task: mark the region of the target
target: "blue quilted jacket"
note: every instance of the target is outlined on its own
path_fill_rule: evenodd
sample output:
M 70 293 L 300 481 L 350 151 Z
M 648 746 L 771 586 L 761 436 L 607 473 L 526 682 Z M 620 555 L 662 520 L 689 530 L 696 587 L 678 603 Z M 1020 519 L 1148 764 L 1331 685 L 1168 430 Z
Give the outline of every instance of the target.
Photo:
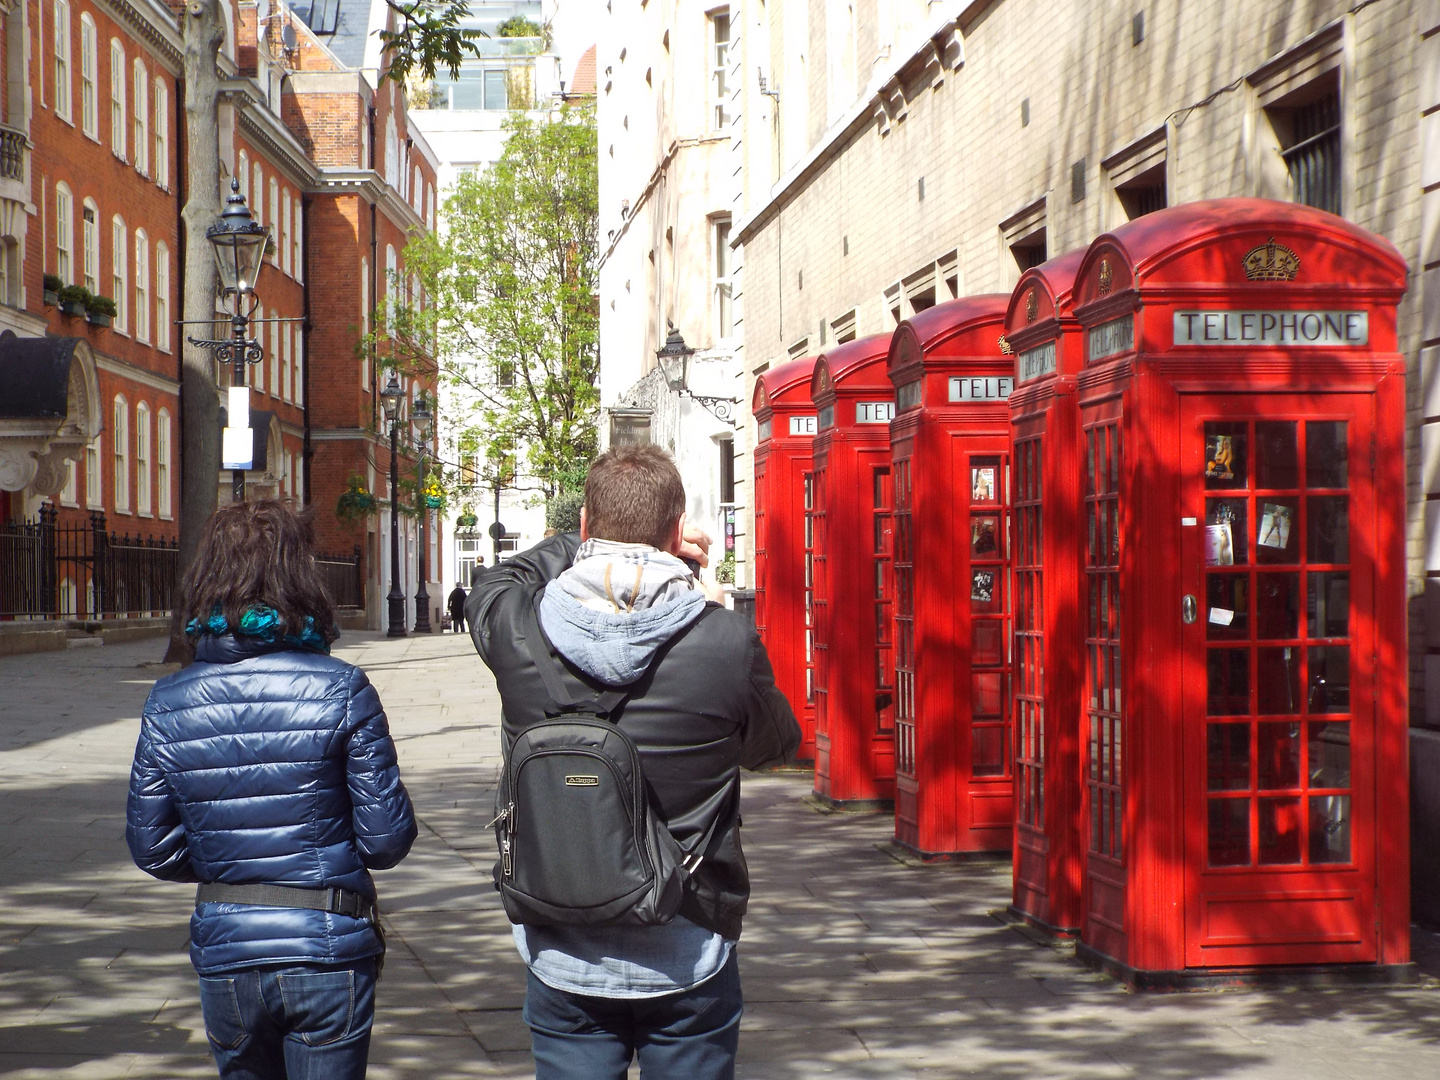
M 200 637 L 194 664 L 157 682 L 146 703 L 132 772 L 127 817 L 127 841 L 137 866 L 156 877 L 173 881 L 279 885 L 304 888 L 341 887 L 375 898 L 370 870 L 391 868 L 406 855 L 417 834 L 412 806 L 398 772 L 396 753 L 378 695 L 362 670 L 321 653 L 227 633 Z M 210 903 L 198 906 L 191 920 L 191 960 L 201 975 L 285 963 L 346 964 L 383 952 L 382 942 L 367 921 L 316 910 Z

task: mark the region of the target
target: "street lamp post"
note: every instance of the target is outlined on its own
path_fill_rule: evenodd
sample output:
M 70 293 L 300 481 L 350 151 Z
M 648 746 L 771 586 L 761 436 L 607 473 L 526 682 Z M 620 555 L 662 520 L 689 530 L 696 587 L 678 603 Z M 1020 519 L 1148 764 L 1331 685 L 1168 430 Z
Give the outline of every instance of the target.
M 421 512 L 421 523 L 418 547 L 418 584 L 416 596 L 416 617 L 414 630 L 418 634 L 432 634 L 428 607 L 429 599 L 426 581 L 426 557 L 429 510 L 428 497 L 425 492 L 425 472 L 434 415 L 429 408 L 426 399 L 422 396 L 413 410 L 412 419 L 417 426 L 417 439 L 416 446 L 419 458 L 417 472 L 417 498 Z
M 398 433 L 401 401 L 405 395 L 393 371 L 381 394 L 383 409 L 390 431 L 391 464 L 390 469 L 390 511 L 391 585 L 387 595 L 388 613 L 387 637 L 407 637 L 405 623 L 405 596 L 399 582 L 399 565 L 400 557 L 398 519 Z
M 253 436 L 249 428 L 249 398 L 245 375 L 246 364 L 260 362 L 264 354 L 259 341 L 248 338 L 249 323 L 257 302 L 253 292 L 270 230 L 253 219 L 236 177 L 231 184 L 231 193 L 219 220 L 207 230 L 206 237 L 212 247 L 219 275 L 222 297 L 232 305 L 231 338 L 224 340 L 189 339 L 191 343 L 211 350 L 220 364 L 233 364 L 232 385 L 228 398 L 226 433 L 222 445 L 222 463 L 232 462 L 232 498 L 236 503 L 244 500 L 246 469 L 253 460 Z

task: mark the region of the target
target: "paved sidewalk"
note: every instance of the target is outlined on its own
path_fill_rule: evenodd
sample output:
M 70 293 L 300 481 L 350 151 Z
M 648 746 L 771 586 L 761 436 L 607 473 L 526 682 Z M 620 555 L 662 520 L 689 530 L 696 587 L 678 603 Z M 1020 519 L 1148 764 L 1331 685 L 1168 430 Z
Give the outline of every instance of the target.
M 886 817 L 818 814 L 799 800 L 810 786 L 803 776 L 781 774 L 747 780 L 744 838 L 756 887 L 741 953 L 747 1002 L 739 1075 L 747 1080 L 981 1077 L 1377 1080 L 1440 1075 L 1440 981 L 1404 987 L 1136 996 L 1077 965 L 1067 953 L 1034 944 L 989 916 L 1009 900 L 1009 869 L 1001 864 L 905 868 L 876 849 L 891 833 Z M 0 1077 L 213 1077 L 186 952 L 189 888 L 152 881 L 131 866 L 123 839 L 125 785 L 142 703 L 154 678 L 158 641 L 0 660 Z M 531 1076 L 527 1035 L 519 1016 L 524 978 L 490 882 L 493 842 L 485 830 L 498 763 L 498 701 L 492 682 L 463 636 L 400 640 L 350 634 L 336 652 L 366 667 L 385 701 L 422 830 L 412 854 L 398 869 L 379 875 L 391 948 L 380 990 L 370 1075 L 378 1080 Z M 1416 932 L 1417 952 L 1427 970 L 1440 973 L 1435 938 Z

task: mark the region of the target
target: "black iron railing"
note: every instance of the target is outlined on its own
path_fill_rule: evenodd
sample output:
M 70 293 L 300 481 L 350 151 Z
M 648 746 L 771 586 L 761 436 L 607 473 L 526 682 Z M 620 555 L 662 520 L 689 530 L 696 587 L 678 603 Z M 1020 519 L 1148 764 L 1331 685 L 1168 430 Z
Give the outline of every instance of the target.
M 172 607 L 179 556 L 178 543 L 171 540 L 107 533 L 104 513 L 92 512 L 88 523 L 58 525 L 56 508 L 46 503 L 36 520 L 0 525 L 0 618 L 94 618 L 167 615 Z
M 317 554 L 316 562 L 322 576 L 328 595 L 337 608 L 362 608 L 364 604 L 364 586 L 361 570 L 361 548 L 356 545 L 352 555 Z

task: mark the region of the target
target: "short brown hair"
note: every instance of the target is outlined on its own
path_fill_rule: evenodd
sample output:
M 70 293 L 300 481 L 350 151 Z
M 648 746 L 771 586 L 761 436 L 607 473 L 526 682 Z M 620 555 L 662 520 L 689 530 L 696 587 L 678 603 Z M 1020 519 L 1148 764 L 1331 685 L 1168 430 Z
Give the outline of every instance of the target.
M 586 477 L 584 502 L 588 536 L 625 543 L 640 543 L 663 549 L 672 541 L 677 523 L 685 510 L 685 494 L 682 480 L 671 456 L 658 446 L 646 445 L 613 447 L 593 462 Z
M 307 617 L 313 620 L 315 629 L 328 643 L 339 637 L 333 604 L 327 594 L 314 557 L 314 530 L 310 512 L 296 510 L 276 498 L 230 504 L 216 511 L 205 524 L 195 559 L 186 573 L 182 587 L 183 618 L 186 624 L 197 618 L 203 624 L 218 610 L 233 629 L 247 610 L 262 606 L 274 609 L 287 634 L 298 636 L 304 631 Z

